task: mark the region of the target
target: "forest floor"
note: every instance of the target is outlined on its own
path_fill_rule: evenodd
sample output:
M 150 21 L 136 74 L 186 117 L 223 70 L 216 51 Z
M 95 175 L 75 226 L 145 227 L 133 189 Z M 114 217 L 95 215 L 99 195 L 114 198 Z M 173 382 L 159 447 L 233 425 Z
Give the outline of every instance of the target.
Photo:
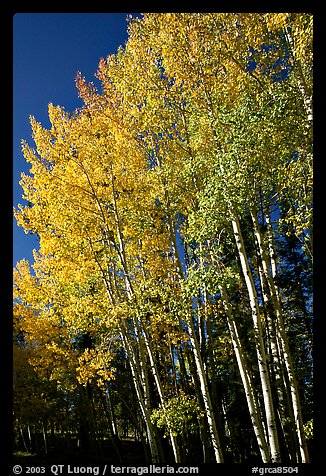
M 76 448 L 68 451 L 61 448 L 54 448 L 49 450 L 47 454 L 40 454 L 18 451 L 13 454 L 13 463 L 25 466 L 39 466 L 43 464 L 79 464 L 79 465 L 92 463 L 113 464 L 123 464 L 136 465 L 147 464 L 144 449 L 140 442 L 124 440 L 119 442 L 119 455 L 115 448 L 108 443 L 102 448 L 100 453 L 95 454 L 88 451 L 82 452 Z

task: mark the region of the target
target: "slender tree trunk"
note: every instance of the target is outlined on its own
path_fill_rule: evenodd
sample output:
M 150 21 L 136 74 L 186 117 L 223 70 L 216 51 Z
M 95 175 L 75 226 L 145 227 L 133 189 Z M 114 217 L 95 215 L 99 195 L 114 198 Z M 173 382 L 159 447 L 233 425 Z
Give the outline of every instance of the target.
M 30 427 L 29 423 L 28 422 L 27 428 L 28 434 L 29 444 L 30 452 L 32 452 L 32 441 Z
M 210 436 L 214 452 L 215 458 L 217 463 L 223 463 L 223 456 L 221 447 L 220 443 L 220 439 L 218 434 L 212 405 L 207 381 L 202 360 L 201 358 L 199 344 L 195 332 L 194 325 L 192 321 L 192 316 L 189 316 L 188 321 L 188 327 L 190 339 L 197 369 L 200 385 L 205 410 L 208 423 L 209 431 Z
M 271 387 L 264 344 L 262 329 L 261 319 L 258 300 L 253 277 L 249 264 L 247 255 L 245 249 L 242 235 L 239 220 L 235 211 L 231 209 L 230 211 L 233 231 L 240 259 L 242 270 L 247 288 L 253 321 L 259 372 L 261 381 L 267 426 L 267 430 L 268 440 L 270 448 L 271 462 L 280 462 L 280 452 L 277 431 L 274 406 L 272 396 Z
M 263 307 L 265 319 L 266 340 L 269 357 L 269 368 L 276 411 L 276 415 L 279 419 L 280 424 L 282 431 L 283 440 L 286 442 L 284 423 L 285 420 L 288 416 L 288 408 L 286 407 L 287 399 L 287 392 L 284 374 L 284 367 L 278 340 L 277 339 L 277 334 L 274 311 L 271 303 L 269 291 L 262 265 L 262 263 L 259 246 L 256 235 L 254 225 L 254 230 L 256 246 L 257 260 L 257 266 L 260 282 L 261 294 L 263 303 Z M 291 453 L 289 450 L 289 456 Z
M 151 410 L 149 404 L 149 393 L 148 382 L 144 376 L 137 361 L 138 360 L 132 347 L 122 332 L 121 335 L 122 341 L 126 350 L 131 370 L 133 380 L 141 412 L 145 422 L 148 441 L 152 457 L 152 463 L 159 463 L 161 459 L 159 450 L 156 439 L 155 430 L 150 419 Z
M 267 424 L 267 438 L 270 450 L 270 454 L 271 462 L 280 462 L 280 453 L 278 437 L 270 381 L 265 350 L 264 345 L 261 320 L 257 295 L 253 278 L 245 248 L 241 231 L 238 215 L 231 202 L 229 200 L 229 212 L 231 220 L 233 232 L 248 293 L 253 323 L 256 345 L 257 358 L 262 390 L 265 413 Z M 212 127 L 217 155 L 222 149 L 215 128 L 216 127 Z M 225 175 L 224 166 L 220 160 L 219 166 L 223 178 Z M 214 112 L 210 101 L 209 106 L 214 117 Z M 226 187 L 229 185 L 225 183 Z
M 263 462 L 265 463 L 269 462 L 270 457 L 268 447 L 262 422 L 257 404 L 253 385 L 248 368 L 242 345 L 239 335 L 236 323 L 234 319 L 226 288 L 224 285 L 220 285 L 220 291 L 223 305 L 227 315 L 227 321 L 238 366 L 246 397 L 248 407 L 253 427 L 256 438 Z
M 101 394 L 101 399 L 104 411 L 107 418 L 109 429 L 110 434 L 113 447 L 118 457 L 120 464 L 122 460 L 118 444 L 119 440 L 119 439 L 116 428 L 114 414 L 112 406 L 111 401 L 109 390 L 107 387 L 106 395 Z
M 204 406 L 207 418 L 210 436 L 215 456 L 216 462 L 221 463 L 223 462 L 223 457 L 222 450 L 218 433 L 212 404 L 209 389 L 199 345 L 191 314 L 188 318 L 188 330 L 194 356 L 201 389 Z M 170 238 L 174 251 L 177 267 L 177 271 L 181 280 L 183 280 L 184 276 L 179 251 L 177 246 L 173 224 L 170 215 L 168 215 L 168 222 Z
M 274 281 L 267 258 L 263 243 L 258 221 L 256 210 L 252 207 L 251 214 L 255 233 L 260 253 L 264 275 L 268 284 L 272 303 L 276 318 L 277 334 L 286 370 L 289 383 L 294 417 L 297 436 L 299 442 L 301 462 L 309 462 L 307 446 L 304 433 L 301 409 L 293 364 L 289 349 L 287 336 L 285 331 L 279 294 Z M 270 250 L 273 244 L 269 243 L 269 248 Z M 274 252 L 271 256 L 275 256 Z M 276 265 L 274 262 L 274 269 Z
M 45 452 L 46 456 L 48 452 L 47 444 L 47 440 L 45 426 L 43 422 L 42 424 L 42 429 L 44 444 Z
M 213 340 L 211 322 L 208 310 L 208 295 L 206 285 L 204 285 L 202 302 L 198 308 L 198 315 L 201 316 L 202 328 L 202 334 L 203 344 L 200 346 L 203 359 L 205 365 L 204 369 L 206 373 L 208 382 L 210 383 L 210 391 L 213 409 L 214 409 L 214 413 L 221 446 L 223 453 L 225 450 L 225 414 L 223 410 L 223 401 L 221 393 L 218 388 L 218 381 L 214 365 Z M 201 262 L 201 266 L 203 266 L 203 262 Z
M 308 90 L 302 69 L 301 63 L 298 59 L 295 51 L 294 42 L 291 33 L 290 28 L 286 26 L 285 31 L 286 37 L 289 45 L 292 56 L 296 66 L 295 71 L 297 71 L 296 77 L 297 79 L 298 88 L 301 94 L 306 113 L 308 123 L 309 123 L 310 128 L 313 124 L 313 104 L 312 95 L 308 91 Z
M 25 438 L 24 435 L 22 426 L 20 426 L 20 432 L 22 439 L 24 447 L 26 452 L 29 452 L 29 450 L 26 444 Z
M 159 394 L 160 401 L 164 408 L 165 403 L 166 403 L 163 391 L 163 389 L 157 369 L 157 367 L 153 355 L 149 339 L 146 330 L 143 331 L 144 338 L 145 344 L 150 361 L 150 366 L 156 385 L 157 390 Z M 180 458 L 180 453 L 176 437 L 170 431 L 169 435 L 175 459 L 175 463 L 181 463 Z
M 119 439 L 119 437 L 116 423 L 116 419 L 114 409 L 113 407 L 111 394 L 109 386 L 107 386 L 106 390 L 106 394 L 108 405 L 110 417 L 110 419 L 112 423 L 112 434 L 115 438 Z
M 195 360 L 194 354 L 191 350 L 190 346 L 186 345 L 184 355 L 180 350 L 179 354 L 180 364 L 182 370 L 182 374 L 186 375 L 188 367 L 193 387 L 194 387 L 197 399 L 201 407 L 206 413 L 205 408 L 203 404 L 202 392 Z M 209 432 L 207 419 L 205 419 L 205 414 L 199 418 L 199 428 L 201 443 L 202 443 L 204 463 L 210 463 L 210 441 L 211 441 Z M 190 388 L 187 380 L 187 384 L 183 386 L 184 392 L 188 394 Z

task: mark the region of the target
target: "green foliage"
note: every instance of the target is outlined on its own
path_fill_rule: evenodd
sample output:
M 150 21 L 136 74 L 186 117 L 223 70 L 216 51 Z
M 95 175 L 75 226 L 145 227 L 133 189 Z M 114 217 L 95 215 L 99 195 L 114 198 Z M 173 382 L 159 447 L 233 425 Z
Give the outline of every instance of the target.
M 231 289 L 238 283 L 240 278 L 238 272 L 233 270 L 232 267 L 225 267 L 222 271 L 218 270 L 215 266 L 211 265 L 202 266 L 198 265 L 193 265 L 189 270 L 187 280 L 184 286 L 185 290 L 191 295 L 195 295 L 205 288 L 209 294 L 216 295 L 219 291 L 219 286 L 224 285 L 227 289 Z
M 167 437 L 171 434 L 175 436 L 187 433 L 195 433 L 198 428 L 198 420 L 203 416 L 203 412 L 200 409 L 195 397 L 192 397 L 181 392 L 179 396 L 170 398 L 166 404 L 160 404 L 158 408 L 153 410 L 151 416 L 151 421 L 159 428 L 164 428 L 164 436 Z
M 313 437 L 313 421 L 312 419 L 310 420 L 304 424 L 304 430 L 305 436 L 307 440 L 311 440 Z

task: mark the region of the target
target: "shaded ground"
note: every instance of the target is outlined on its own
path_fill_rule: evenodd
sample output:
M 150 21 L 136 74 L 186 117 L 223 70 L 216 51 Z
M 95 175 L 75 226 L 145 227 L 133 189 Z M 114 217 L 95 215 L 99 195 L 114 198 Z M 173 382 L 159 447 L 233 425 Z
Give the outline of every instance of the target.
M 85 464 L 99 463 L 104 464 L 112 464 L 139 465 L 146 464 L 146 458 L 144 449 L 141 443 L 133 441 L 120 441 L 117 449 L 108 441 L 98 450 L 94 451 L 87 450 L 83 453 L 76 448 L 66 452 L 63 448 L 55 449 L 50 449 L 47 454 L 32 454 L 24 452 L 16 452 L 13 456 L 13 464 L 18 464 L 22 466 L 36 466 L 56 464 L 76 464 L 80 465 Z

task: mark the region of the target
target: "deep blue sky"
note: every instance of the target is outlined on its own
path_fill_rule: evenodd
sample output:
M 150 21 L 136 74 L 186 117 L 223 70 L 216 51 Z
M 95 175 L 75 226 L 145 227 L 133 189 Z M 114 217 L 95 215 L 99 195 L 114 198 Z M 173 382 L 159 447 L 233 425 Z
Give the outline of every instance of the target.
M 13 20 L 13 122 L 13 154 L 13 202 L 15 207 L 20 203 L 24 203 L 22 199 L 22 189 L 19 184 L 21 172 L 28 172 L 29 168 L 21 152 L 21 140 L 25 139 L 30 145 L 34 146 L 28 117 L 32 115 L 46 127 L 50 127 L 47 112 L 48 104 L 61 105 L 68 111 L 72 111 L 83 104 L 78 97 L 74 81 L 78 70 L 89 80 L 99 84 L 94 76 L 100 58 L 116 52 L 119 45 L 124 46 L 127 39 L 127 13 L 17 13 Z M 33 261 L 32 248 L 38 248 L 38 243 L 35 237 L 25 234 L 22 228 L 17 226 L 14 218 L 13 229 L 13 264 L 23 258 Z

